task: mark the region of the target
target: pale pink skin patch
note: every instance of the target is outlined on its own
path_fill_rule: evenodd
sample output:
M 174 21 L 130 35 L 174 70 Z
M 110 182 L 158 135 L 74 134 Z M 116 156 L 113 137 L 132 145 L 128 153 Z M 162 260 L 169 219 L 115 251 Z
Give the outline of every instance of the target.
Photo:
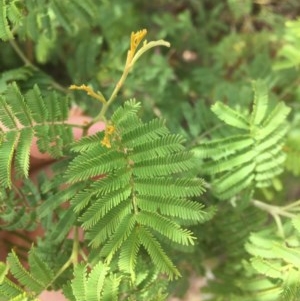
M 60 291 L 44 291 L 40 294 L 39 299 L 41 301 L 67 301 L 67 300 Z
M 31 150 L 30 152 L 31 156 L 31 163 L 33 168 L 38 165 L 42 165 L 48 162 L 54 160 L 46 153 L 41 153 L 38 148 L 37 143 L 36 144 L 37 139 L 35 136 L 32 141 Z M 74 124 L 81 125 L 87 124 L 92 120 L 90 117 L 86 116 L 70 116 L 67 122 L 69 124 L 76 125 Z M 88 131 L 88 135 L 92 135 L 96 133 L 105 129 L 105 123 L 103 122 L 97 122 L 90 127 Z M 73 133 L 75 140 L 81 139 L 83 132 L 82 128 L 73 127 Z

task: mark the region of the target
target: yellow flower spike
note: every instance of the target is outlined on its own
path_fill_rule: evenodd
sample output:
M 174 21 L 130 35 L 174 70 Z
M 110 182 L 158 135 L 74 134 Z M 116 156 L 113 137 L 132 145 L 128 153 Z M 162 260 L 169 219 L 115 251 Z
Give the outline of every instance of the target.
M 136 32 L 131 32 L 130 43 L 130 47 L 127 53 L 127 57 L 124 69 L 122 74 L 119 80 L 116 84 L 109 98 L 107 99 L 99 92 L 96 93 L 92 88 L 85 85 L 78 86 L 76 85 L 71 85 L 69 89 L 78 90 L 82 90 L 86 92 L 90 96 L 97 99 L 103 103 L 101 110 L 98 114 L 93 120 L 95 122 L 101 120 L 106 120 L 105 115 L 108 109 L 115 100 L 129 73 L 138 59 L 147 51 L 152 48 L 158 46 L 163 46 L 170 47 L 170 43 L 164 40 L 150 41 L 144 40 L 142 45 L 140 48 L 139 46 L 141 42 L 147 34 L 147 29 L 143 29 Z M 111 133 L 106 131 L 102 142 L 101 143 L 105 146 L 110 147 L 110 139 L 109 135 L 111 135 L 113 131 L 113 128 L 111 128 Z M 106 126 L 109 128 L 109 125 Z
M 128 53 L 128 58 L 129 62 L 131 61 L 134 56 L 135 53 L 138 46 L 143 39 L 146 35 L 147 34 L 147 30 L 145 29 L 141 30 L 136 32 L 137 33 L 132 32 L 131 34 L 131 38 L 130 49 Z
M 82 90 L 84 91 L 90 96 L 97 99 L 104 104 L 106 104 L 106 101 L 104 97 L 100 92 L 96 93 L 92 88 L 86 85 L 76 86 L 78 85 L 71 85 L 69 88 L 69 89 L 74 90 Z
M 105 129 L 105 135 L 101 142 L 102 145 L 108 148 L 111 148 L 111 142 L 110 140 L 111 136 L 115 131 L 115 127 L 112 125 L 107 125 Z
M 111 125 L 108 125 L 106 129 L 106 133 L 109 135 L 113 134 L 115 130 L 115 127 Z
M 105 136 L 101 142 L 102 145 L 108 148 L 111 148 L 111 144 L 110 139 L 108 136 Z

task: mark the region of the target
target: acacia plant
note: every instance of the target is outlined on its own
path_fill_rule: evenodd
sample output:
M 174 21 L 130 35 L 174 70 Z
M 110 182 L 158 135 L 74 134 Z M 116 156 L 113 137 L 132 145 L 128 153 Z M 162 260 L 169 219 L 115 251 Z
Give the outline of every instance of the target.
M 187 288 L 187 279 L 192 274 L 206 279 L 205 291 L 209 300 L 224 301 L 294 301 L 300 299 L 300 200 L 284 195 L 288 181 L 297 181 L 300 173 L 299 105 L 293 101 L 281 101 L 283 96 L 297 96 L 287 84 L 295 88 L 299 82 L 298 73 L 290 70 L 299 64 L 299 21 L 290 21 L 271 38 L 278 49 L 273 58 L 274 49 L 266 42 L 270 32 L 243 34 L 250 22 L 264 24 L 258 16 L 264 9 L 248 0 L 242 5 L 234 0 L 220 1 L 212 8 L 211 1 L 180 1 L 180 6 L 163 1 L 173 14 L 149 15 L 157 28 L 164 23 L 159 35 L 173 38 L 174 48 L 187 47 L 178 33 L 197 36 L 198 24 L 201 30 L 199 46 L 196 42 L 190 48 L 203 50 L 200 68 L 178 68 L 178 54 L 164 38 L 148 42 L 146 29 L 131 33 L 128 51 L 128 40 L 115 34 L 113 22 L 122 19 L 126 30 L 137 23 L 140 2 L 151 12 L 157 2 L 127 1 L 71 0 L 0 0 L 0 59 L 0 223 L 2 235 L 12 237 L 1 244 L 9 250 L 0 263 L 0 300 L 37 300 L 43 291 L 61 291 L 68 301 L 144 300 L 163 301 L 173 294 L 182 295 Z M 32 178 L 33 165 L 31 154 L 34 145 L 40 153 L 53 157 L 50 175 L 41 170 Z M 76 103 L 91 117 L 87 123 L 79 124 L 70 121 L 70 112 Z M 264 50 L 253 58 L 251 43 L 256 43 Z M 104 128 L 89 136 L 89 130 L 100 121 Z M 224 18 L 223 11 L 233 16 L 222 23 L 215 20 Z M 74 129 L 80 129 L 82 134 L 78 140 L 73 137 Z M 224 32 L 234 27 L 234 33 L 223 38 Z M 219 100 L 209 100 L 211 95 L 220 96 Z M 211 65 L 209 56 L 212 52 L 215 64 Z M 184 49 L 189 56 L 193 59 L 193 51 Z M 124 51 L 127 55 L 124 67 L 122 61 Z M 242 86 L 241 74 L 248 78 Z M 152 82 L 148 90 L 143 83 Z M 203 99 L 197 98 L 203 92 Z M 142 99 L 130 98 L 136 95 Z
M 191 200 L 203 192 L 203 181 L 193 176 L 193 153 L 184 149 L 182 136 L 169 133 L 163 119 L 155 119 L 144 123 L 138 115 L 142 104 L 132 99 L 115 109 L 111 117 L 107 117 L 107 110 L 114 101 L 128 74 L 141 55 L 152 47 L 170 45 L 163 40 L 146 42 L 138 49 L 140 43 L 146 35 L 146 29 L 131 34 L 130 45 L 123 73 L 108 100 L 99 92 L 94 92 L 91 87 L 71 85 L 70 89 L 83 90 L 103 104 L 100 112 L 92 121 L 84 126 L 84 133 L 99 120 L 105 122 L 105 130 L 73 142 L 71 127 L 66 121 L 68 117 L 68 100 L 51 93 L 47 99 L 36 85 L 23 95 L 15 83 L 9 84 L 1 99 L 1 122 L 2 126 L 1 161 L 5 166 L 1 172 L 3 210 L 2 215 L 3 227 L 11 230 L 40 223 L 45 231 L 43 240 L 28 252 L 29 272 L 23 266 L 14 250 L 7 257 L 7 267 L 2 263 L 3 277 L 9 270 L 22 286 L 15 286 L 8 277 L 3 278 L 1 292 L 7 299 L 22 298 L 35 299 L 43 290 L 53 288 L 59 283 L 65 283 L 64 293 L 72 300 L 117 300 L 120 291 L 127 294 L 132 290 L 139 290 L 138 294 L 155 281 L 156 275 L 165 274 L 170 281 L 181 274 L 168 255 L 165 246 L 166 241 L 185 246 L 194 245 L 195 236 L 183 226 L 205 221 L 209 216 L 200 202 Z M 31 181 L 23 184 L 29 191 L 22 193 L 13 183 L 13 178 L 28 178 L 30 150 L 33 137 L 37 138 L 38 150 L 52 154 L 60 163 L 58 178 L 55 174 L 51 189 L 57 191 L 44 200 L 36 187 L 34 194 Z M 75 275 L 69 284 L 64 276 L 72 269 Z M 139 264 L 150 265 L 150 272 L 140 271 Z M 81 227 L 84 231 L 84 240 L 80 242 L 78 232 Z M 71 242 L 67 240 L 67 236 L 71 229 L 75 232 Z M 119 287 L 122 282 L 128 283 L 128 288 L 123 291 Z M 153 300 L 162 294 L 158 291 L 151 296 Z M 56 256 L 63 251 L 68 260 Z M 46 255 L 44 249 L 51 250 L 52 256 Z M 62 204 L 68 202 L 71 206 L 61 208 Z

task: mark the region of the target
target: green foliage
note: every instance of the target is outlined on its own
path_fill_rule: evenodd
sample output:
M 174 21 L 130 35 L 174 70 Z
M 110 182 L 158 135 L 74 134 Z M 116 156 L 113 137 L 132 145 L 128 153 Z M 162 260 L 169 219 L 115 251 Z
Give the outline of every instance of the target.
M 275 236 L 275 232 L 270 229 L 251 234 L 249 240 L 245 246 L 246 250 L 252 257 L 240 267 L 241 271 L 244 275 L 240 279 L 236 279 L 232 282 L 231 295 L 232 300 L 258 300 L 296 300 L 299 296 L 299 234 L 292 229 L 290 223 L 284 225 L 287 237 L 284 239 Z
M 195 243 L 191 232 L 181 227 L 179 223 L 174 221 L 172 217 L 177 220 L 198 222 L 206 220 L 206 215 L 201 204 L 186 199 L 199 195 L 203 192 L 203 184 L 201 180 L 182 175 L 193 167 L 192 153 L 184 150 L 181 137 L 169 133 L 162 120 L 154 119 L 147 123 L 143 123 L 136 114 L 140 105 L 133 101 L 125 102 L 124 107 L 116 110 L 110 121 L 115 129 L 110 138 L 111 142 L 111 148 L 100 147 L 99 143 L 88 147 L 87 142 L 83 139 L 75 145 L 74 150 L 81 152 L 70 164 L 66 174 L 68 181 L 73 183 L 99 177 L 99 175 L 106 175 L 88 184 L 81 193 L 77 194 L 71 201 L 75 211 L 79 213 L 83 211 L 79 219 L 86 231 L 86 236 L 92 247 L 102 246 L 99 254 L 109 262 L 120 249 L 119 262 L 120 269 L 134 277 L 138 250 L 143 246 L 159 270 L 172 278 L 180 274 L 165 253 L 154 234 L 158 233 L 166 239 L 179 244 L 187 245 Z
M 22 197 L 17 198 L 15 193 L 12 191 L 2 190 L 1 196 L 0 200 L 2 209 L 1 212 L 1 226 L 3 229 L 12 230 L 24 229 L 31 230 L 35 229 L 37 225 L 36 221 L 37 215 L 35 209 L 39 202 L 41 196 L 36 187 L 30 180 L 24 180 L 23 193 Z
M 300 138 L 299 125 L 299 1 L 182 0 L 85 1 L 35 0 L 0 0 L 0 253 L 0 300 L 39 300 L 39 294 L 46 290 L 61 291 L 67 300 L 162 301 L 177 293 L 182 299 L 189 285 L 189 276 L 206 278 L 207 300 L 226 301 L 295 301 L 300 299 L 299 272 L 300 230 L 299 213 Z M 147 28 L 150 42 L 144 40 L 147 31 L 133 32 L 128 46 L 128 34 L 140 28 Z M 78 107 L 89 117 L 78 115 Z M 152 37 L 168 40 L 152 41 Z M 94 130 L 101 123 L 101 131 Z
M 9 27 L 8 18 L 8 6 L 7 1 L 3 0 L 0 4 L 1 14 L 2 18 L 1 16 L 0 38 L 4 40 L 7 40 L 13 38 L 13 36 Z
M 78 264 L 74 270 L 74 278 L 72 281 L 70 288 L 65 288 L 66 291 L 71 289 L 72 293 L 72 297 L 67 293 L 70 299 L 75 301 L 84 300 L 106 301 L 111 300 L 118 300 L 118 288 L 120 283 L 120 279 L 113 275 L 106 277 L 110 269 L 100 261 L 87 275 L 87 267 Z
M 43 97 L 37 85 L 23 96 L 16 84 L 11 84 L 0 98 L 1 108 L 0 107 L 1 141 L 0 149 L 1 151 L 0 160 L 2 167 L 0 175 L 2 188 L 11 187 L 12 183 L 12 166 L 14 165 L 16 175 L 20 177 L 28 177 L 30 149 L 32 142 L 34 136 L 37 140 L 37 144 L 41 152 L 46 152 L 57 159 L 63 155 L 63 146 L 72 141 L 72 137 L 71 128 L 65 122 L 68 115 L 68 102 L 61 99 L 55 92 L 51 93 L 45 97 Z
M 300 176 L 300 140 L 299 121 L 299 117 L 296 115 L 293 121 L 293 126 L 291 130 L 289 132 L 287 136 L 287 140 L 284 149 L 287 155 L 287 158 L 285 163 L 287 170 L 292 171 L 290 172 L 296 176 Z
M 9 277 L 5 277 L 0 285 L 0 300 L 2 300 L 1 298 L 7 298 L 4 300 L 37 300 L 36 297 L 43 290 L 50 285 L 53 280 L 54 274 L 50 268 L 37 254 L 33 248 L 29 254 L 28 262 L 30 267 L 30 271 L 27 271 L 21 263 L 18 257 L 14 251 L 10 253 L 7 259 L 7 262 L 9 266 L 9 270 L 12 274 L 19 282 L 21 286 L 17 286 Z M 30 288 L 30 291 L 24 291 L 22 287 Z
M 300 57 L 298 49 L 299 49 L 300 23 L 300 19 L 292 21 L 287 21 L 286 24 L 286 30 L 284 40 L 285 38 L 286 42 L 284 46 L 282 47 L 278 53 L 278 60 L 275 64 L 274 67 L 277 69 L 283 69 L 288 68 L 295 67 L 299 66 L 300 61 Z
M 212 182 L 213 190 L 216 196 L 221 199 L 226 199 L 231 198 L 240 193 L 243 189 L 251 187 L 269 187 L 272 183 L 272 179 L 277 176 L 283 171 L 285 159 L 285 154 L 282 149 L 283 147 L 283 139 L 288 129 L 286 121 L 286 117 L 291 110 L 283 103 L 279 103 L 272 109 L 269 108 L 266 85 L 261 81 L 257 81 L 254 85 L 254 100 L 251 114 L 247 115 L 234 110 L 220 102 L 213 105 L 212 110 L 218 117 L 228 125 L 238 129 L 234 135 L 223 138 L 201 143 L 195 150 L 198 156 L 203 162 L 202 171 L 207 174 L 216 175 Z

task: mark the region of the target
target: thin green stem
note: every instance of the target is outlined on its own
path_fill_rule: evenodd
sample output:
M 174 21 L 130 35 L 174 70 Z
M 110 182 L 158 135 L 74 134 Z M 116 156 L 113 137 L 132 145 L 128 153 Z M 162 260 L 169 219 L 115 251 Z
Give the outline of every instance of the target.
M 70 257 L 60 269 L 56 274 L 48 285 L 47 287 L 49 287 L 62 273 L 66 270 L 67 270 L 68 267 L 71 266 L 72 262 L 72 258 Z
M 128 75 L 130 70 L 130 69 L 127 63 L 122 74 L 113 91 L 111 95 L 106 104 L 103 105 L 101 110 L 99 114 L 95 117 L 93 122 L 95 122 L 99 120 L 103 120 L 106 113 L 109 107 L 113 102 L 116 98 Z
M 291 218 L 295 217 L 296 215 L 292 213 L 287 211 L 285 207 L 278 206 L 267 204 L 263 202 L 256 200 L 252 200 L 252 204 L 256 207 L 267 212 L 273 216 L 275 215 L 282 216 L 286 217 Z
M 159 46 L 163 46 L 170 47 L 170 43 L 166 41 L 162 40 L 157 40 L 159 41 L 152 41 L 147 43 L 146 40 L 144 43 L 142 47 L 137 51 L 132 60 L 130 63 L 131 67 L 130 65 L 131 68 L 136 62 L 145 52 L 154 47 Z
M 300 206 L 300 200 L 297 201 L 292 203 L 291 203 L 283 207 L 283 208 L 288 209 L 289 209 Z M 296 209 L 300 209 L 300 208 L 294 208 Z
M 79 245 L 79 231 L 78 227 L 74 227 L 74 232 L 73 245 L 71 254 L 69 258 L 59 270 L 56 274 L 52 279 L 45 289 L 52 285 L 53 282 L 65 271 L 73 264 L 74 265 L 78 263 Z
M 27 66 L 33 69 L 34 71 L 38 71 L 42 72 L 41 70 L 28 59 L 19 46 L 14 39 L 10 39 L 9 42 L 11 46 L 26 66 Z M 53 88 L 66 94 L 69 93 L 68 89 L 67 89 L 61 85 L 52 78 L 51 79 L 50 85 L 51 84 Z
M 138 214 L 139 212 L 136 199 L 136 196 L 134 196 L 133 199 L 132 204 L 133 202 L 134 214 Z
M 84 251 L 83 251 L 81 248 L 79 252 L 80 254 L 80 255 L 84 261 L 84 262 L 88 262 L 88 258 Z
M 279 236 L 284 238 L 285 234 L 284 236 L 284 231 L 282 223 L 279 215 L 272 215 L 274 219 L 277 226 Z
M 72 262 L 74 265 L 78 263 L 79 247 L 79 229 L 78 227 L 74 227 L 74 233 L 73 242 L 73 246 L 71 256 Z
M 170 43 L 163 40 L 160 40 L 156 41 L 152 41 L 148 43 L 145 41 L 143 45 L 135 54 L 131 59 L 128 55 L 123 72 L 112 93 L 110 97 L 107 102 L 103 105 L 101 110 L 99 114 L 94 118 L 93 122 L 96 122 L 100 120 L 104 120 L 105 119 L 105 115 L 110 105 L 114 102 L 129 73 L 138 59 L 142 56 L 143 53 L 156 46 L 163 46 L 170 47 Z
M 284 237 L 284 231 L 281 219 L 280 217 L 294 218 L 296 215 L 295 213 L 289 212 L 289 209 L 291 209 L 299 205 L 300 205 L 300 200 L 292 204 L 285 206 L 278 206 L 267 204 L 263 202 L 256 200 L 252 200 L 252 204 L 256 207 L 260 209 L 269 213 L 274 219 L 277 226 L 278 232 L 281 237 Z M 296 209 L 292 210 L 295 211 L 295 210 Z
M 50 83 L 52 86 L 54 88 L 59 91 L 60 91 L 65 94 L 68 94 L 69 92 L 69 90 L 63 86 L 59 84 L 59 83 L 55 81 L 51 78 L 51 82 Z
M 216 125 L 204 132 L 199 136 L 195 137 L 195 139 L 189 144 L 192 146 L 197 145 L 201 139 L 223 126 L 222 124 L 217 124 L 219 125 Z
M 18 45 L 15 40 L 11 39 L 10 38 L 9 42 L 12 47 L 14 50 L 18 55 L 22 61 L 23 61 L 26 66 L 29 66 L 35 70 L 38 70 L 38 68 L 34 65 L 32 63 L 26 56 L 23 52 Z

